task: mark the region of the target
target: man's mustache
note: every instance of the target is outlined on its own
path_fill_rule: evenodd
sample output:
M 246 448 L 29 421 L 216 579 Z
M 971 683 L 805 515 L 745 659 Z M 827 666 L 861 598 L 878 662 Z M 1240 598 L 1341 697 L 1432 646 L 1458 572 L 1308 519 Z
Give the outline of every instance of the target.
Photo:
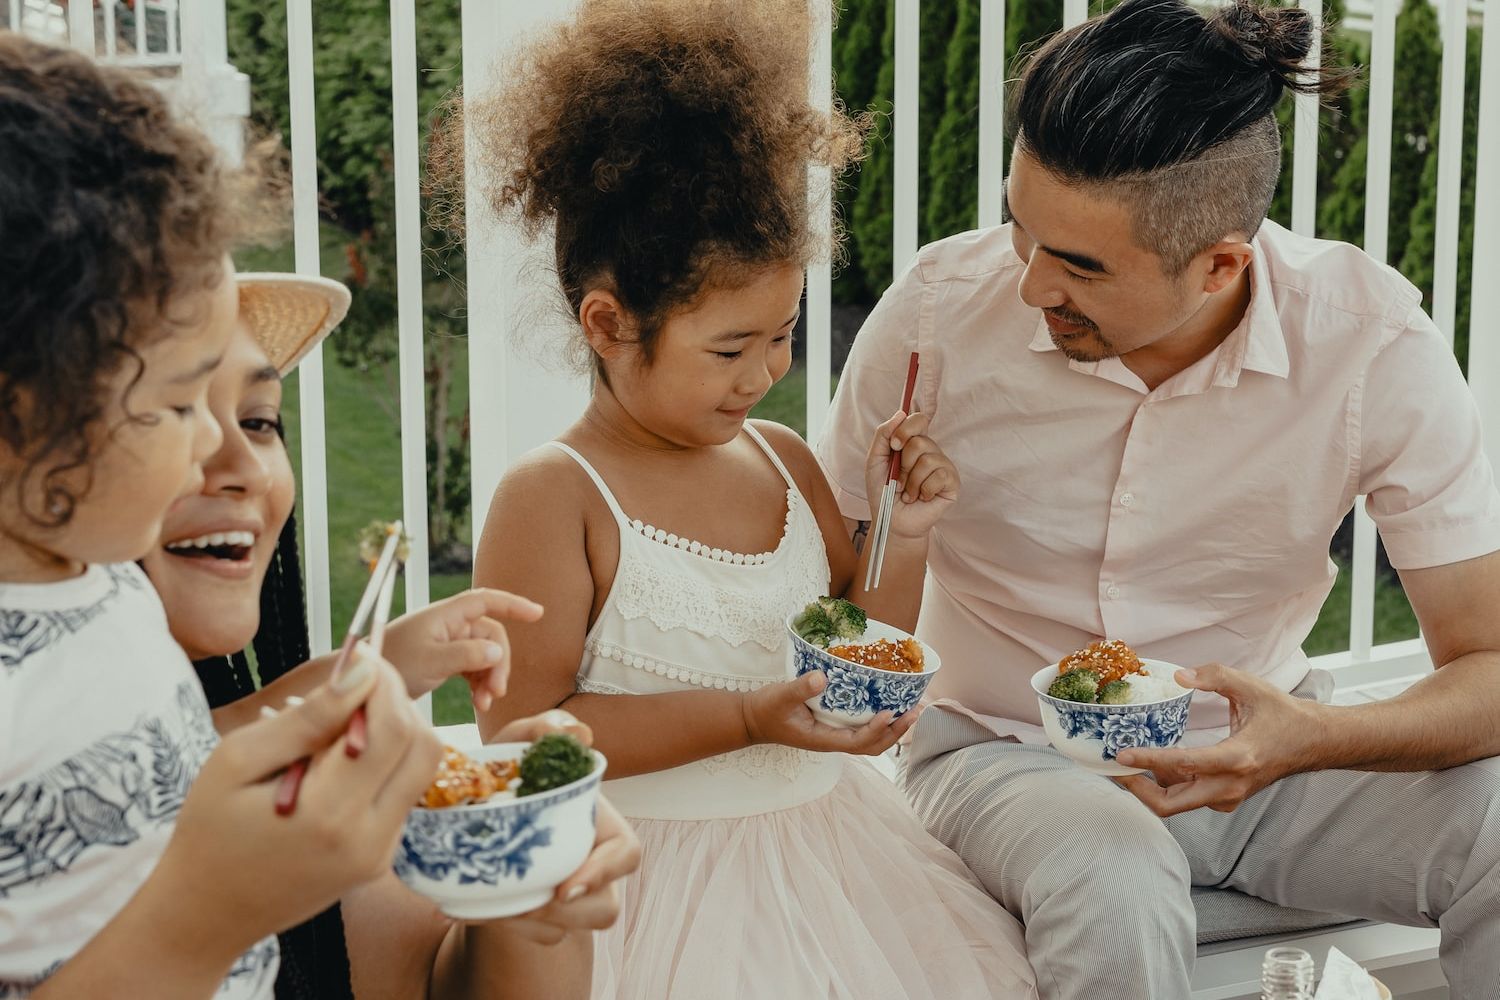
M 1063 322 L 1097 331 L 1097 325 L 1085 315 L 1060 308 L 1048 308 L 1043 310 L 1047 314 Z

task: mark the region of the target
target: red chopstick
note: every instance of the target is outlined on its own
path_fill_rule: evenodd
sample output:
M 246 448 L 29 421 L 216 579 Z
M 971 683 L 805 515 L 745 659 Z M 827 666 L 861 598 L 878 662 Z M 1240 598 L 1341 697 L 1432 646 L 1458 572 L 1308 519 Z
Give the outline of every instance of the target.
M 275 799 L 275 810 L 278 815 L 287 816 L 295 810 L 301 784 L 309 763 L 309 758 L 304 757 L 295 761 L 286 769 L 277 788 Z M 346 637 L 338 652 L 330 677 L 330 681 L 337 678 L 352 654 L 357 638 L 351 631 Z M 357 753 L 351 752 L 346 743 L 346 754 L 356 758 Z M 355 715 L 362 716 L 364 708 L 361 704 Z M 361 725 L 360 742 L 364 744 L 364 729 Z M 354 720 L 351 716 L 350 729 L 352 734 Z M 362 744 L 360 752 L 365 748 Z
M 913 351 L 910 356 L 908 370 L 902 400 L 901 411 L 909 417 L 919 365 L 919 352 Z M 892 451 L 887 479 L 888 482 L 899 481 L 899 475 L 901 463 L 901 455 L 899 451 Z

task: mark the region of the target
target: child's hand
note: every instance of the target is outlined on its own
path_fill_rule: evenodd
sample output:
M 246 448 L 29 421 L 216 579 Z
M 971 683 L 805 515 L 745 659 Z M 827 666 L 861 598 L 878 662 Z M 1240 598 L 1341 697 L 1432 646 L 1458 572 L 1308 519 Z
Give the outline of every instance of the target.
M 820 693 L 826 684 L 826 678 L 821 672 L 814 671 L 794 680 L 771 684 L 744 695 L 742 704 L 747 734 L 751 743 L 775 743 L 814 751 L 851 753 L 875 756 L 883 753 L 897 742 L 915 721 L 917 712 L 909 712 L 895 720 L 889 711 L 879 713 L 862 727 L 851 729 L 831 726 L 817 720 L 805 702 Z
M 452 676 L 463 674 L 470 687 L 473 704 L 478 711 L 487 711 L 495 698 L 505 695 L 510 667 L 509 641 L 502 621 L 534 622 L 542 616 L 542 607 L 525 598 L 498 590 L 474 589 L 432 604 L 421 610 L 407 614 L 389 623 L 382 652 L 401 673 L 412 699 L 428 693 Z
M 389 664 L 366 653 L 356 657 L 338 681 L 324 685 L 276 715 L 247 724 L 227 736 L 205 764 L 186 799 L 173 836 L 151 881 L 195 911 L 195 927 L 208 941 L 233 943 L 237 953 L 267 935 L 299 923 L 330 905 L 346 891 L 388 870 L 406 817 L 436 773 L 441 748 L 435 733 L 415 713 L 401 678 Z M 294 813 L 284 817 L 275 813 L 274 802 L 281 772 L 299 758 L 311 756 Z M 348 719 L 359 704 L 366 704 L 368 747 L 358 758 L 347 757 L 343 745 Z
M 885 486 L 892 452 L 901 452 L 901 462 L 891 533 L 895 537 L 923 538 L 958 498 L 959 476 L 953 462 L 926 433 L 930 422 L 930 416 L 920 412 L 909 414 L 898 412 L 877 428 L 867 457 L 866 472 L 867 488 L 873 522 Z
M 488 742 L 493 743 L 518 742 L 534 742 L 547 734 L 560 733 L 572 736 L 585 746 L 592 746 L 592 728 L 564 709 L 552 709 L 534 716 L 519 718 L 508 723 Z

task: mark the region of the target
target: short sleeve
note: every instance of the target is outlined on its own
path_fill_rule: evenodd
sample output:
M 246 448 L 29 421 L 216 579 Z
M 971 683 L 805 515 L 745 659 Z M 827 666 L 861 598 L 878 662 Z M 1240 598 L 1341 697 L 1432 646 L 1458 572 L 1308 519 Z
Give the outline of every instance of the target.
M 914 263 L 890 286 L 858 332 L 833 397 L 829 421 L 816 450 L 844 517 L 859 521 L 871 519 L 864 477 L 865 462 L 876 428 L 896 411 L 902 396 L 911 351 L 916 348 L 923 293 L 920 271 Z
M 1362 388 L 1359 490 L 1367 495 L 1366 508 L 1376 523 L 1394 568 L 1417 569 L 1459 562 L 1500 550 L 1500 497 L 1484 446 L 1478 409 L 1448 343 L 1419 306 L 1407 319 L 1407 326 L 1374 357 Z

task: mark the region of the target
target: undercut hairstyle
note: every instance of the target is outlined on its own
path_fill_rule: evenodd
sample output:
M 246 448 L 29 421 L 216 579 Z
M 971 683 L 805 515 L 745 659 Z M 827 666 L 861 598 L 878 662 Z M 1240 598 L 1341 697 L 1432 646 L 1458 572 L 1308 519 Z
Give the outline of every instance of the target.
M 1325 96 L 1346 88 L 1357 74 L 1350 68 L 1307 65 L 1315 33 L 1310 15 L 1296 7 L 1265 6 L 1252 0 L 1234 0 L 1207 16 L 1181 0 L 1126 0 L 1110 12 L 1056 35 L 1029 59 L 1014 96 L 1016 145 L 1056 178 L 1067 184 L 1101 187 L 1130 207 L 1137 244 L 1160 257 L 1165 274 L 1179 275 L 1196 255 L 1233 233 L 1250 240 L 1266 217 L 1280 171 L 1281 139 L 1274 111 L 1286 91 Z
M 209 289 L 224 279 L 224 255 L 247 235 L 266 235 L 260 193 L 271 194 L 258 171 L 226 169 L 207 137 L 173 117 L 164 98 L 146 77 L 129 70 L 100 66 L 78 52 L 0 31 L 0 339 L 0 445 L 19 460 L 17 472 L 0 488 L 16 490 L 26 516 L 44 528 L 65 525 L 87 486 L 87 468 L 101 439 L 107 387 L 123 366 L 132 365 L 140 378 L 140 348 L 173 329 L 168 306 L 181 295 Z M 30 483 L 40 480 L 40 510 L 24 502 Z M 72 471 L 86 470 L 82 489 L 66 486 Z
M 588 0 L 571 19 L 539 35 L 502 74 L 503 84 L 494 94 L 466 102 L 461 116 L 451 112 L 429 155 L 453 206 L 459 177 L 455 138 L 467 117 L 477 181 L 493 210 L 518 216 L 533 236 L 553 226 L 556 274 L 574 316 L 589 290 L 604 289 L 616 296 L 635 320 L 636 338 L 647 364 L 662 323 L 671 311 L 691 302 L 708 287 L 736 287 L 769 267 L 805 264 L 840 244 L 814 226 L 808 203 L 808 166 L 827 165 L 837 174 L 862 149 L 862 126 L 837 109 L 827 114 L 809 104 L 807 77 L 811 25 L 806 0 Z

